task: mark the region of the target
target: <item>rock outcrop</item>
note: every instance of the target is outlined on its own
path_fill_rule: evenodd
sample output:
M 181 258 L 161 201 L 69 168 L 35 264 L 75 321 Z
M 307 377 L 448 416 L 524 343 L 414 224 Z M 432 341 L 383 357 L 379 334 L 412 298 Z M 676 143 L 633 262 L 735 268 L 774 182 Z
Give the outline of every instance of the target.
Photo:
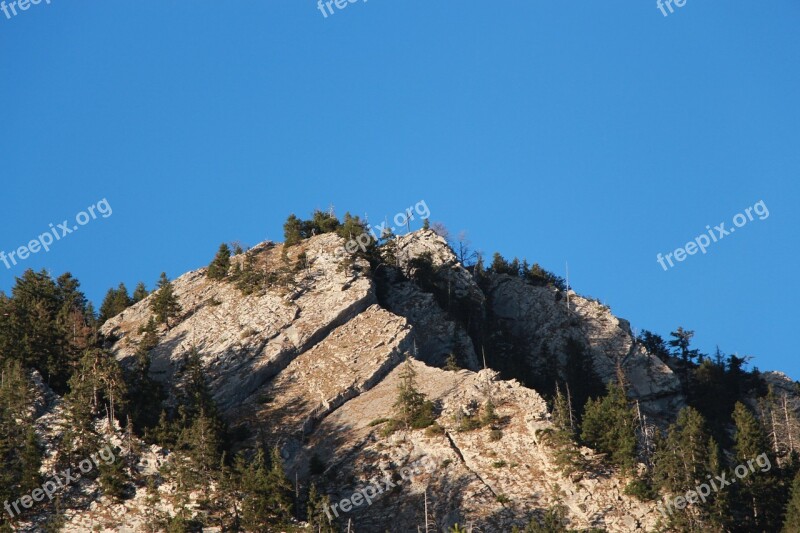
M 553 430 L 547 404 L 538 392 L 485 366 L 485 347 L 476 344 L 476 331 L 489 323 L 513 339 L 532 375 L 543 368 L 542 352 L 550 354 L 563 366 L 571 345 L 584 350 L 601 381 L 616 380 L 620 369 L 628 381 L 630 395 L 652 419 L 666 422 L 685 404 L 679 380 L 669 367 L 638 343 L 628 324 L 599 302 L 568 293 L 552 287 L 536 286 L 506 274 L 477 275 L 460 263 L 443 238 L 428 229 L 396 238 L 396 263 L 374 273 L 364 258 L 343 260 L 336 252 L 345 242 L 335 234 L 318 235 L 290 248 L 267 242 L 252 249 L 248 260 L 266 272 L 283 271 L 281 282 L 268 281 L 244 295 L 231 281 L 213 281 L 203 268 L 183 275 L 172 282 L 182 309 L 180 316 L 158 332 L 158 346 L 150 352 L 152 376 L 167 383 L 174 379 L 191 349 L 199 352 L 213 396 L 230 424 L 279 446 L 288 475 L 303 493 L 312 481 L 336 504 L 373 483 L 382 490 L 367 504 L 330 510 L 359 531 L 414 531 L 428 519 L 432 530 L 444 531 L 456 522 L 479 531 L 508 531 L 557 505 L 564 507 L 571 528 L 603 528 L 610 532 L 650 531 L 660 516 L 654 507 L 625 494 L 626 479 L 611 470 L 589 449 L 579 449 L 587 468 L 570 476 L 560 467 L 548 436 Z M 138 531 L 151 513 L 147 490 L 140 486 L 133 498 L 116 505 L 102 498 L 66 515 L 66 531 Z M 417 387 L 434 403 L 436 424 L 427 430 L 389 430 L 406 358 L 416 373 Z M 107 322 L 101 329 L 114 356 L 125 365 L 130 364 L 151 313 L 152 295 Z M 59 400 L 40 382 L 37 403 L 42 434 L 59 427 Z M 170 451 L 152 447 L 140 454 L 137 467 L 147 477 L 175 459 Z M 795 413 L 800 407 L 794 384 L 784 376 L 768 373 L 764 378 L 789 397 Z M 463 422 L 483 414 L 490 403 L 497 415 L 489 422 L 466 428 Z M 430 265 L 429 279 L 421 281 L 414 270 Z M 442 368 L 455 355 L 462 370 Z M 174 513 L 169 503 L 162 503 L 157 512 Z M 169 481 L 157 489 L 167 495 L 172 490 Z M 241 254 L 231 260 L 240 267 L 246 260 Z

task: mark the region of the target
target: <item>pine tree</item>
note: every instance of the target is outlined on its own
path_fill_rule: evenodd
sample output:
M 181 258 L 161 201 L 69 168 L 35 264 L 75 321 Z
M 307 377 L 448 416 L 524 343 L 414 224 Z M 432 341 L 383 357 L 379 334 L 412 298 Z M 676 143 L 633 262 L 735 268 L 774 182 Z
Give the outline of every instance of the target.
M 794 478 L 792 485 L 789 502 L 786 508 L 785 517 L 782 528 L 782 533 L 797 533 L 800 529 L 800 470 Z
M 269 502 L 271 507 L 280 516 L 287 518 L 291 517 L 292 507 L 292 498 L 293 492 L 292 485 L 285 473 L 282 458 L 278 446 L 274 446 L 271 451 L 270 456 L 270 467 L 267 477 L 269 489 Z
M 157 326 L 154 317 L 150 316 L 147 325 L 139 329 L 141 336 L 134 355 L 135 364 L 129 373 L 126 380 L 128 384 L 130 412 L 136 431 L 140 433 L 156 426 L 158 422 L 162 403 L 166 399 L 162 385 L 150 376 L 151 359 L 150 353 L 158 344 Z
M 144 283 L 140 281 L 135 288 L 133 295 L 133 303 L 137 303 L 141 301 L 146 298 L 149 294 Z
M 170 328 L 169 319 L 178 317 L 182 309 L 174 292 L 172 284 L 163 271 L 158 284 L 158 289 L 151 303 L 151 308 L 154 312 L 157 323 L 163 324 Z
M 100 308 L 100 315 L 99 320 L 103 323 L 119 314 L 132 305 L 134 302 L 129 295 L 126 287 L 124 283 L 120 283 L 116 289 L 113 288 L 108 290 Z
M 674 355 L 682 360 L 685 366 L 692 360 L 700 357 L 698 350 L 689 348 L 692 339 L 694 335 L 694 331 L 685 330 L 681 327 L 678 327 L 676 331 L 669 333 L 673 338 L 668 344 L 674 348 Z
M 320 495 L 314 483 L 311 483 L 306 511 L 307 515 L 307 520 L 312 532 L 319 533 L 338 533 L 330 508 L 330 498 L 326 495 Z
M 301 220 L 292 213 L 287 219 L 284 225 L 284 246 L 287 247 L 293 246 L 299 243 L 303 238 L 303 225 Z
M 611 462 L 627 472 L 632 471 L 636 463 L 637 450 L 636 429 L 636 416 L 633 410 L 629 405 L 624 389 L 617 384 L 609 383 L 606 396 L 596 400 L 589 400 L 585 406 L 582 424 L 582 440 L 590 446 L 609 455 Z
M 716 444 L 707 431 L 705 420 L 699 412 L 691 407 L 686 407 L 680 411 L 676 422 L 669 427 L 667 437 L 660 444 L 655 452 L 653 478 L 656 485 L 669 495 L 680 494 L 703 483 L 707 483 L 707 476 L 718 473 L 718 470 L 710 470 L 716 461 L 709 455 L 714 451 Z M 709 518 L 709 512 L 706 506 L 691 506 L 671 516 L 670 524 L 678 530 L 701 531 Z
M 252 459 L 248 461 L 241 453 L 237 458 L 235 465 L 235 469 L 239 477 L 239 491 L 241 495 L 242 515 L 241 524 L 246 531 L 263 532 L 269 532 L 268 524 L 277 525 L 285 522 L 291 515 L 291 485 L 284 475 L 280 455 L 276 447 L 273 451 L 270 465 L 263 450 L 259 448 Z
M 409 356 L 406 361 L 400 374 L 400 382 L 398 385 L 398 395 L 394 407 L 398 417 L 404 425 L 406 429 L 421 429 L 429 426 L 434 422 L 433 405 L 430 401 L 426 400 L 425 395 L 418 390 L 416 382 L 416 372 Z
M 226 243 L 221 244 L 215 257 L 209 265 L 207 271 L 207 276 L 211 279 L 220 280 L 227 277 L 230 267 L 231 250 Z
M 115 459 L 109 463 L 102 461 L 99 465 L 99 481 L 103 494 L 117 501 L 122 500 L 125 494 L 127 484 L 130 480 L 125 470 L 123 462 L 120 458 L 120 451 L 118 447 L 114 452 Z
M 779 529 L 783 504 L 780 495 L 781 491 L 774 471 L 756 471 L 737 481 L 733 504 L 741 514 L 742 524 L 754 531 L 759 530 L 774 531 Z M 770 443 L 763 428 L 753 414 L 744 404 L 737 402 L 734 409 L 733 418 L 736 429 L 734 449 L 738 467 L 744 464 L 747 469 L 747 463 L 762 454 L 766 455 L 770 465 L 774 464 L 775 459 L 771 452 Z
M 380 249 L 381 258 L 385 264 L 394 267 L 398 266 L 397 249 L 397 240 L 391 229 L 386 228 L 381 236 L 382 242 Z

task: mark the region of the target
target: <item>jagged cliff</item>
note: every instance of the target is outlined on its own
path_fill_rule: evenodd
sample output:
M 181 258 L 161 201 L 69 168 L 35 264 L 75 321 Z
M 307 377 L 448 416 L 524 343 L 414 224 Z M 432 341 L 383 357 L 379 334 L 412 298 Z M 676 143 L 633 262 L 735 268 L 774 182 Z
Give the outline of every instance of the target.
M 264 269 L 303 257 L 303 268 L 293 269 L 291 282 L 245 295 L 229 282 L 210 280 L 203 269 L 183 274 L 172 283 L 183 311 L 170 328 L 159 329 L 157 346 L 151 351 L 152 376 L 169 383 L 191 349 L 198 349 L 214 398 L 229 424 L 280 446 L 289 479 L 306 488 L 311 479 L 336 503 L 373 482 L 383 489 L 372 502 L 349 510 L 330 510 L 358 531 L 415 531 L 424 521 L 424 508 L 439 531 L 457 522 L 480 531 L 509 531 L 557 503 L 565 505 L 571 528 L 599 527 L 611 531 L 648 531 L 656 527 L 660 516 L 654 505 L 624 494 L 627 481 L 605 466 L 590 449 L 581 449 L 587 468 L 569 476 L 556 464 L 555 451 L 546 436 L 552 428 L 547 404 L 538 392 L 485 366 L 486 348 L 477 341 L 475 323 L 489 320 L 512 340 L 532 376 L 544 367 L 543 352 L 564 366 L 571 346 L 584 350 L 601 381 L 615 380 L 621 370 L 629 383 L 629 393 L 654 424 L 664 424 L 686 403 L 674 371 L 637 342 L 627 322 L 614 316 L 606 306 L 570 291 L 568 308 L 565 293 L 552 287 L 534 286 L 505 274 L 492 274 L 480 285 L 472 272 L 459 263 L 443 238 L 428 229 L 397 238 L 395 272 L 377 274 L 363 258 L 347 264 L 337 252 L 345 241 L 334 233 L 315 236 L 285 250 L 281 244 L 265 242 L 250 251 Z M 385 437 L 385 420 L 392 417 L 403 360 L 410 355 L 420 390 L 436 405 L 437 431 L 397 431 Z M 139 487 L 135 497 L 117 505 L 101 498 L 79 512 L 67 513 L 67 532 L 94 529 L 138 531 L 150 512 L 146 491 Z M 101 329 L 114 356 L 124 365 L 130 365 L 150 314 L 152 295 L 107 322 Z M 488 400 L 496 407 L 496 422 L 490 427 L 460 432 L 459 420 L 477 413 Z M 171 452 L 152 446 L 136 458 L 143 475 L 156 475 L 157 467 L 171 460 Z M 428 257 L 436 272 L 428 287 L 413 280 L 414 258 Z M 59 401 L 42 386 L 40 410 L 45 417 L 57 418 Z M 458 354 L 459 370 L 442 369 L 449 354 Z M 786 378 L 772 374 L 770 379 L 791 389 Z M 42 426 L 57 427 L 57 422 L 44 417 Z M 167 495 L 172 488 L 168 481 L 158 489 Z M 244 261 L 242 254 L 233 258 L 234 264 Z M 464 312 L 453 312 L 455 301 Z

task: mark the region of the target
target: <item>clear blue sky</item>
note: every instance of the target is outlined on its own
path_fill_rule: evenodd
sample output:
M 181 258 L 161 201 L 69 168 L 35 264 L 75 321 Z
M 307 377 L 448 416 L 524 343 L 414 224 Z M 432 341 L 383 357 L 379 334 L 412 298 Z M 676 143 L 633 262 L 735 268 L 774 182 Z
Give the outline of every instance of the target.
M 151 288 L 163 269 L 172 277 L 208 263 L 221 241 L 281 240 L 284 217 L 334 205 L 340 216 L 347 209 L 379 221 L 424 198 L 434 218 L 455 231 L 466 229 L 479 250 L 527 257 L 562 275 L 567 260 L 577 292 L 600 298 L 635 326 L 666 334 L 679 325 L 696 330 L 698 348 L 754 355 L 759 369 L 780 369 L 800 379 L 800 364 L 792 331 L 797 332 L 800 142 L 800 4 L 793 0 L 725 3 L 691 0 L 665 18 L 653 2 L 502 2 L 358 1 L 324 19 L 312 0 L 245 2 L 83 2 L 54 0 L 34 6 L 9 20 L 0 11 L 0 173 L 2 180 L 0 250 L 11 251 L 105 197 L 114 210 L 11 269 L 0 264 L 0 288 L 7 291 L 25 267 L 73 272 L 96 303 L 110 286 L 144 280 Z M 655 260 L 724 220 L 763 199 L 770 213 L 665 272 Z

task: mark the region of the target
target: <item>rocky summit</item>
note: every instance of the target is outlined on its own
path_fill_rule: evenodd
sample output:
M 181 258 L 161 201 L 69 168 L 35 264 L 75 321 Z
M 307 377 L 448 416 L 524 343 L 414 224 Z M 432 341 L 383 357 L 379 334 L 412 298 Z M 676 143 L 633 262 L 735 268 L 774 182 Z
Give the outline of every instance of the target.
M 687 405 L 686 366 L 656 350 L 599 301 L 585 298 L 558 282 L 536 282 L 537 278 L 504 271 L 499 265 L 461 264 L 446 240 L 428 228 L 395 238 L 376 253 L 384 260 L 377 266 L 366 253 L 342 254 L 345 239 L 333 232 L 314 235 L 291 246 L 267 242 L 233 255 L 220 276 L 210 276 L 207 268 L 186 273 L 169 283 L 178 310 L 158 325 L 152 319 L 160 292 L 153 292 L 102 324 L 101 341 L 126 375 L 141 366 L 144 352 L 148 376 L 165 392 L 160 424 L 134 435 L 128 425 L 110 415 L 94 421 L 131 472 L 123 497 L 111 498 L 99 490 L 100 479 L 84 479 L 79 497 L 60 510 L 62 531 L 157 531 L 213 513 L 224 518 L 202 521 L 203 531 L 225 531 L 247 513 L 246 487 L 228 500 L 227 473 L 259 459 L 247 450 L 274 450 L 268 466 L 279 462 L 292 515 L 277 528 L 263 523 L 263 531 L 483 531 L 654 531 L 672 527 L 652 496 L 646 499 L 632 489 L 637 479 L 647 479 L 659 446 L 655 442 Z M 228 439 L 226 447 L 241 460 L 182 492 L 184 471 L 205 472 L 180 438 L 155 438 L 172 408 L 186 416 L 187 376 L 197 371 Z M 607 384 L 622 384 L 638 440 L 634 461 L 625 468 L 590 437 L 575 430 L 580 406 L 569 405 L 566 421 L 559 404 L 599 401 Z M 42 472 L 56 471 L 55 447 L 66 433 L 67 402 L 35 373 L 34 397 L 38 434 L 46 449 Z M 794 420 L 799 404 L 796 385 L 779 373 L 767 373 L 762 378 L 785 399 Z M 39 530 L 49 522 L 45 512 L 19 523 L 19 530 Z M 549 524 L 556 529 L 531 529 L 533 524 Z

